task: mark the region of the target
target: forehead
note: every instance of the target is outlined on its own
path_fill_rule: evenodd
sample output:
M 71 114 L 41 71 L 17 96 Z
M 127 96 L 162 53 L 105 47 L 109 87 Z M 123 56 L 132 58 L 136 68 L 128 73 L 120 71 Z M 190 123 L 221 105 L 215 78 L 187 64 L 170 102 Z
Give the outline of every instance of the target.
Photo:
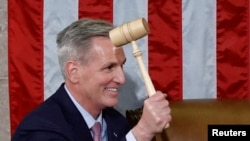
M 125 56 L 124 51 L 122 47 L 115 47 L 112 43 L 109 38 L 105 37 L 101 37 L 101 36 L 99 37 L 94 37 L 92 40 L 92 50 L 95 55 L 97 55 L 94 57 L 101 57 L 103 59 L 118 59 L 116 60 L 121 61 L 125 60 Z

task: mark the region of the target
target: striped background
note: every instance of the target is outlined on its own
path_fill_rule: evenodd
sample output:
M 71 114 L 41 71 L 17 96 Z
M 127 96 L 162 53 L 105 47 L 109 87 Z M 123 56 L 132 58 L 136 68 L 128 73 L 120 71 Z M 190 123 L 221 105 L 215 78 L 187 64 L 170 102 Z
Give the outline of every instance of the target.
M 169 100 L 196 99 L 206 98 L 233 99 L 242 99 L 250 97 L 249 84 L 249 0 L 201 0 L 197 1 L 187 0 L 118 0 L 107 0 L 103 1 L 93 0 L 25 0 L 21 1 L 15 0 L 8 0 L 8 55 L 10 108 L 11 128 L 12 133 L 24 115 L 25 115 L 52 94 L 63 81 L 57 60 L 55 39 L 58 32 L 72 22 L 82 17 L 97 18 L 105 19 L 114 23 L 114 25 L 119 25 L 131 20 L 142 17 L 147 19 L 151 31 L 149 35 L 137 41 L 138 45 L 143 53 L 143 58 L 156 89 L 167 93 Z M 128 109 L 136 108 L 142 105 L 143 101 L 147 96 L 136 61 L 133 57 L 131 47 L 129 44 L 124 47 L 127 58 L 127 63 L 124 68 L 126 72 L 127 83 L 121 88 L 120 101 L 116 108 L 123 113 Z

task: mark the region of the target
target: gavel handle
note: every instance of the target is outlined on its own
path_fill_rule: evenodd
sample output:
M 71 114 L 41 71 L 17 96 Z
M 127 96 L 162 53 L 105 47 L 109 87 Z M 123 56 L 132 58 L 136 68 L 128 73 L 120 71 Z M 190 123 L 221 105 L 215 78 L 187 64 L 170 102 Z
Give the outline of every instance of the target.
M 151 96 L 155 94 L 156 92 L 155 88 L 154 87 L 150 77 L 143 62 L 142 57 L 142 53 L 139 49 L 135 41 L 131 41 L 131 42 L 133 49 L 133 54 L 134 56 L 137 60 L 137 62 L 139 66 L 139 68 L 141 72 L 145 85 L 149 96 Z M 168 124 L 164 127 L 167 128 L 169 127 L 169 124 Z
M 151 80 L 149 75 L 143 62 L 142 57 L 142 53 L 139 49 L 135 41 L 131 41 L 131 42 L 133 49 L 133 54 L 134 56 L 137 60 L 137 62 L 139 66 L 139 68 L 141 72 L 141 74 L 143 78 L 147 91 L 148 95 L 151 96 L 155 94 L 156 92 L 156 91 Z

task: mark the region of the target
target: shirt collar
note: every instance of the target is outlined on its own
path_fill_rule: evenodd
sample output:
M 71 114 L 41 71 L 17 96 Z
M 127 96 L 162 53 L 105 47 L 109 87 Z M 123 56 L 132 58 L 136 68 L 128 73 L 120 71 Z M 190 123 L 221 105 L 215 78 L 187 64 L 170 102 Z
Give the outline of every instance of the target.
M 102 126 L 103 122 L 102 113 L 102 111 L 99 115 L 96 120 L 93 117 L 89 112 L 76 101 L 66 86 L 65 84 L 64 87 L 67 93 L 74 104 L 81 114 L 83 118 L 87 124 L 88 128 L 91 128 L 95 123 L 96 122 L 100 122 Z

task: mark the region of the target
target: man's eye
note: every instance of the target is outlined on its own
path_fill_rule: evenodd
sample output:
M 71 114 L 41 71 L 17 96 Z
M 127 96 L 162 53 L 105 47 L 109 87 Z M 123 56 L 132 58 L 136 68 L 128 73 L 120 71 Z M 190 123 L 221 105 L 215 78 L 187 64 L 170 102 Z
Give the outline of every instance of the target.
M 113 67 L 113 65 L 111 65 L 106 68 L 108 69 L 112 69 Z
M 110 65 L 105 68 L 109 71 L 113 70 L 114 66 L 115 65 Z

